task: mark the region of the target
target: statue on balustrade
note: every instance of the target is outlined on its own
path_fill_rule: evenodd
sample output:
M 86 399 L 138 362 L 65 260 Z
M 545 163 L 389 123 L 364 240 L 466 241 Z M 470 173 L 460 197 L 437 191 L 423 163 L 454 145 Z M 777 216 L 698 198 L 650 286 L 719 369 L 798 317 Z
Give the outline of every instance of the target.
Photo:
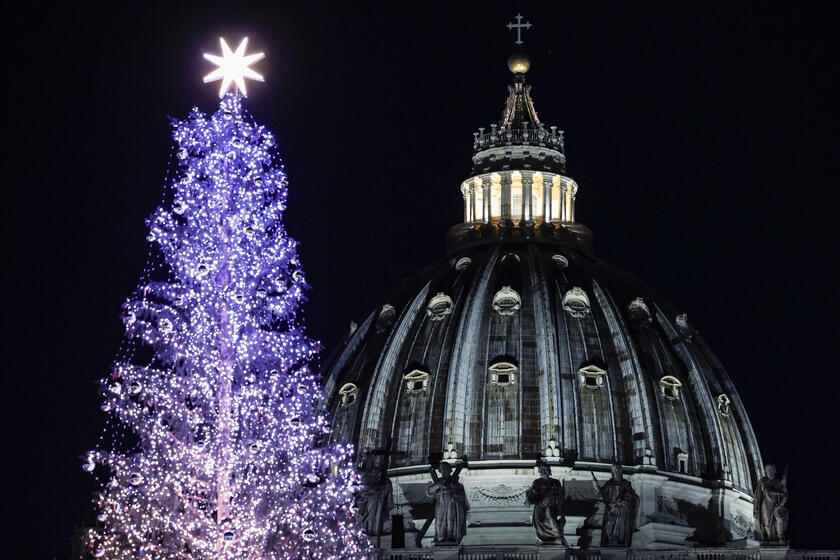
M 777 469 L 772 465 L 765 465 L 765 476 L 760 479 L 756 488 L 754 502 L 754 515 L 756 539 L 764 542 L 775 541 L 784 541 L 788 525 L 789 512 L 785 506 L 788 500 L 787 479 L 787 468 L 782 476 L 778 477 Z
M 459 544 L 466 533 L 466 518 L 469 507 L 464 487 L 459 481 L 459 473 L 466 464 L 466 459 L 453 471 L 451 465 L 447 462 L 440 463 L 440 478 L 432 467 L 430 470 L 433 482 L 427 489 L 427 495 L 434 498 L 435 508 L 435 543 L 442 543 Z
M 365 458 L 361 469 L 360 467 L 362 488 L 356 495 L 357 520 L 364 529 L 366 534 L 370 536 L 379 536 L 383 534 L 384 523 L 393 508 L 393 484 L 387 476 L 384 468 L 377 468 L 376 457 L 373 453 L 368 453 Z
M 612 478 L 600 487 L 593 474 L 593 481 L 596 489 L 604 503 L 605 508 L 601 536 L 601 546 L 622 546 L 627 547 L 631 545 L 639 504 L 639 497 L 633 489 L 629 481 L 624 479 L 620 464 L 613 464 L 611 469 L 612 473 Z
M 530 487 L 526 492 L 526 502 L 534 505 L 531 520 L 539 540 L 545 542 L 555 542 L 559 540 L 563 545 L 567 544 L 563 533 L 566 519 L 563 513 L 563 506 L 565 499 L 565 493 L 562 483 L 557 479 L 551 477 L 551 466 L 541 460 L 536 463 L 539 470 L 540 478 L 535 479 Z

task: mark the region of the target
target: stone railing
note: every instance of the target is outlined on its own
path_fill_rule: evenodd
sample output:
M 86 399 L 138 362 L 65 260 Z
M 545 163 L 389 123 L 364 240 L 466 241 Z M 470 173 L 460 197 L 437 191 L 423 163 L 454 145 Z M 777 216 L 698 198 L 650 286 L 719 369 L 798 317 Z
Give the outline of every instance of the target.
M 523 127 L 516 127 L 508 126 L 500 128 L 492 124 L 490 131 L 480 127 L 479 132 L 474 133 L 474 148 L 475 152 L 503 145 L 518 144 L 526 144 L 541 145 L 562 152 L 564 151 L 564 144 L 563 131 L 558 131 L 556 126 L 552 126 L 548 130 L 541 124 L 536 128 L 527 126 L 525 122 Z
M 480 546 L 440 547 L 420 549 L 379 549 L 370 556 L 370 560 L 840 560 L 840 550 L 795 550 L 784 547 L 764 547 L 740 549 L 736 548 L 707 548 L 644 550 L 621 548 L 606 548 L 578 549 L 555 546 L 521 545 L 510 546 Z

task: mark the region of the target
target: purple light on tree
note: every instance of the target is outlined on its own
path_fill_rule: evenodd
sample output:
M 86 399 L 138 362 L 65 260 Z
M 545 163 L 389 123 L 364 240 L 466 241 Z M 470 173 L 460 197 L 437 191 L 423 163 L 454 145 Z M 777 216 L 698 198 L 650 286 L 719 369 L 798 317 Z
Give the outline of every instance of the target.
M 364 557 L 368 544 L 353 518 L 353 493 L 358 483 L 350 445 L 322 445 L 331 426 L 316 408 L 322 396 L 318 378 L 308 365 L 320 346 L 306 335 L 298 312 L 307 287 L 294 241 L 282 228 L 288 185 L 271 132 L 253 122 L 238 91 L 223 93 L 219 109 L 209 116 L 194 108 L 186 120 L 172 122 L 176 145 L 175 176 L 166 186 L 163 203 L 147 220 L 152 256 L 136 292 L 122 305 L 126 339 L 112 371 L 102 382 L 103 408 L 109 417 L 99 448 L 88 453 L 83 466 L 102 483 L 96 505 L 102 527 L 89 531 L 87 549 L 92 556 L 113 559 L 251 559 L 276 558 L 339 559 Z M 241 44 L 236 53 L 241 59 L 245 49 Z M 240 82 L 225 75 L 226 84 Z

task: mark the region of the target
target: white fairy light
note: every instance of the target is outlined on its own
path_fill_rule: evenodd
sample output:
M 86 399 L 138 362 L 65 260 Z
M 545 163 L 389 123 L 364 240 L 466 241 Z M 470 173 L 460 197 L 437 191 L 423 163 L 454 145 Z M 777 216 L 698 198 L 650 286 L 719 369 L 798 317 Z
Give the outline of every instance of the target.
M 245 112 L 241 95 L 223 95 L 218 110 L 208 116 L 195 108 L 187 119 L 173 122 L 173 172 L 165 188 L 164 201 L 146 221 L 154 248 L 136 291 L 123 303 L 124 344 L 101 386 L 108 436 L 84 456 L 82 467 L 101 482 L 94 504 L 101 524 L 89 531 L 85 544 L 91 555 L 117 560 L 180 558 L 191 560 L 287 559 L 346 560 L 366 557 L 369 543 L 352 517 L 352 488 L 359 486 L 351 445 L 328 444 L 329 420 L 317 412 L 323 397 L 316 372 L 309 366 L 320 345 L 306 335 L 300 311 L 307 285 L 294 240 L 282 228 L 288 183 L 273 135 Z

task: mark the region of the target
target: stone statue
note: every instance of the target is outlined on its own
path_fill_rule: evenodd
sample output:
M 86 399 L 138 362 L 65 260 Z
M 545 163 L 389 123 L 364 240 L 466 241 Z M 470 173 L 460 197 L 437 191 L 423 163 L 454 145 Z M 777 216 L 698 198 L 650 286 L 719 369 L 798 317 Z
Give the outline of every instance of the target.
M 600 487 L 593 473 L 593 482 L 605 505 L 601 536 L 601 546 L 621 546 L 630 547 L 639 504 L 639 497 L 633 489 L 629 481 L 624 480 L 620 464 L 613 464 L 611 468 L 612 478 Z
M 384 473 L 382 469 L 377 468 L 375 455 L 369 453 L 365 458 L 361 469 L 362 489 L 356 494 L 357 520 L 363 527 L 368 536 L 379 536 L 383 534 L 384 523 L 393 508 L 393 489 L 391 481 Z
M 551 477 L 551 467 L 545 462 L 541 460 L 537 462 L 540 478 L 535 479 L 526 493 L 526 502 L 534 505 L 531 520 L 539 540 L 545 542 L 553 542 L 560 540 L 563 545 L 567 544 L 563 533 L 566 519 L 563 513 L 563 506 L 565 498 L 565 493 L 562 483 L 558 480 Z
M 765 465 L 765 476 L 760 479 L 755 491 L 754 506 L 755 533 L 758 541 L 783 541 L 787 530 L 789 513 L 785 505 L 788 499 L 787 479 L 787 469 L 779 479 L 776 467 L 772 465 Z
M 458 466 L 453 473 L 450 463 L 442 462 L 440 466 L 441 475 L 439 479 L 432 467 L 431 471 L 433 482 L 427 489 L 427 495 L 434 498 L 435 504 L 435 542 L 459 544 L 466 532 L 466 517 L 469 506 L 464 487 L 459 481 L 459 474 L 465 463 Z

